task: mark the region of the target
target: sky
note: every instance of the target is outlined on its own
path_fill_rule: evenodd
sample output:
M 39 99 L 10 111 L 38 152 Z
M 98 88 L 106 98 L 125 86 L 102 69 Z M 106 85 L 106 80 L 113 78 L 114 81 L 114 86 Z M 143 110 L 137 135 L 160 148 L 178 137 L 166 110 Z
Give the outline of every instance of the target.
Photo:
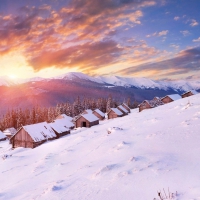
M 12 78 L 51 77 L 63 74 L 69 72 L 81 72 L 91 75 L 114 75 L 132 77 L 145 77 L 157 80 L 200 79 L 200 0 L 90 0 L 4 0 L 0 2 L 0 76 L 8 76 Z

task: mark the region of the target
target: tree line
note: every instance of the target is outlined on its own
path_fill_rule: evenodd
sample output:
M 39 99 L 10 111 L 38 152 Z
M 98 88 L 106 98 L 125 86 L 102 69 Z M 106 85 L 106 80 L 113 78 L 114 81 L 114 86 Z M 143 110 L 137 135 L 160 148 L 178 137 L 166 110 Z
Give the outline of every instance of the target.
M 80 114 L 85 110 L 87 109 L 91 109 L 93 110 L 97 108 L 101 110 L 101 111 L 105 113 L 109 111 L 111 109 L 109 108 L 114 108 L 121 104 L 121 102 L 117 101 L 118 100 L 112 98 L 112 96 L 107 97 L 109 98 L 100 98 L 96 99 L 92 98 L 82 98 L 78 97 L 71 103 L 67 102 L 58 104 L 54 107 L 50 107 L 48 108 L 44 107 L 36 106 L 30 109 L 28 109 L 22 110 L 21 108 L 9 110 L 2 118 L 0 121 L 0 130 L 4 130 L 7 128 L 13 127 L 17 129 L 24 125 L 26 125 L 38 123 L 46 121 L 47 122 L 52 122 L 58 115 L 62 114 L 66 114 L 67 116 L 74 117 Z M 138 104 L 134 99 L 133 103 L 129 97 L 125 102 L 130 108 L 136 108 Z

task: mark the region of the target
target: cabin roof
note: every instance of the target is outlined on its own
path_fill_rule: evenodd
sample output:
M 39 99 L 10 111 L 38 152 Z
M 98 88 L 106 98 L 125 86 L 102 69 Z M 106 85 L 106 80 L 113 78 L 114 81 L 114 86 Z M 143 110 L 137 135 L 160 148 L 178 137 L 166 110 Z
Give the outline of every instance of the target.
M 62 114 L 60 115 L 56 118 L 57 121 L 57 119 L 59 120 L 64 119 L 68 119 L 66 120 L 72 121 L 74 119 L 71 117 L 66 115 L 66 114 Z M 62 118 L 61 119 L 57 118 L 60 116 L 62 116 Z
M 68 118 L 65 118 L 61 119 L 57 119 L 53 121 L 55 122 L 59 122 L 57 123 L 61 122 L 60 123 L 65 125 L 65 126 L 69 128 L 74 127 L 74 125 L 71 120 L 68 119 Z
M 43 140 L 56 137 L 55 133 L 54 132 L 50 126 L 50 125 L 46 123 L 48 122 L 41 122 L 43 123 L 31 124 L 33 125 L 22 126 L 22 127 L 31 137 L 35 142 L 43 141 Z
M 128 111 L 121 105 L 117 107 L 119 107 L 122 111 L 123 109 L 123 112 L 128 113 Z
M 93 110 L 98 113 L 101 117 L 105 117 L 105 113 L 104 113 L 100 110 L 98 109 Z
M 65 121 L 63 120 L 57 120 L 51 123 L 49 123 L 50 127 L 54 129 L 57 133 L 61 134 L 61 133 L 69 131 L 69 128 L 65 125 Z
M 7 135 L 13 135 L 18 131 L 13 127 L 9 128 L 8 128 L 3 131 L 4 134 Z
M 109 112 L 112 110 L 114 112 L 118 115 L 123 115 L 123 114 L 119 109 L 115 108 L 111 108 Z
M 188 91 L 182 94 L 182 95 L 186 94 L 190 92 L 194 95 L 198 94 L 199 93 L 195 90 L 192 90 Z
M 171 95 L 167 95 L 161 99 L 165 99 L 163 98 L 168 97 L 172 99 L 173 101 L 183 98 L 178 94 L 173 94 Z
M 130 109 L 128 105 L 125 103 L 121 104 L 124 105 L 128 108 Z
M 90 122 L 98 121 L 100 119 L 98 118 L 93 114 L 91 113 L 88 114 L 82 114 L 81 116 L 83 117 Z
M 2 131 L 0 131 L 0 140 L 3 139 L 7 138 L 6 137 Z
M 159 99 L 155 100 L 144 100 L 140 105 L 139 103 L 138 107 L 142 106 L 145 102 L 148 103 L 151 108 L 152 108 L 165 104 Z
M 88 114 L 92 114 L 94 112 L 90 109 L 88 109 L 83 112 L 87 112 Z

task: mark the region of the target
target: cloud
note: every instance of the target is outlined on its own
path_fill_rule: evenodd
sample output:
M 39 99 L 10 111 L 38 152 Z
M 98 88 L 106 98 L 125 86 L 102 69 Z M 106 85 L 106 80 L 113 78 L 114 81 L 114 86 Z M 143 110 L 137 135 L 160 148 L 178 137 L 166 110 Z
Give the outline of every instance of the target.
M 179 16 L 175 16 L 174 19 L 176 21 L 177 21 L 181 18 Z
M 158 62 L 148 63 L 140 65 L 127 68 L 123 70 L 118 71 L 118 73 L 125 75 L 130 74 L 128 75 L 133 75 L 138 73 L 142 74 L 150 72 L 154 72 L 155 77 L 160 77 L 171 76 L 188 73 L 193 71 L 200 72 L 200 67 L 199 69 L 200 63 L 200 47 L 196 47 L 196 48 L 187 49 L 183 51 L 181 51 L 173 58 Z
M 164 30 L 159 32 L 155 32 L 152 34 L 146 35 L 147 38 L 155 36 L 159 36 L 158 37 L 167 35 L 169 32 L 169 30 Z
M 181 34 L 183 34 L 183 36 L 187 36 L 191 34 L 188 30 L 183 30 L 185 31 L 180 31 Z
M 160 32 L 159 31 L 158 36 L 163 36 L 167 35 L 169 31 L 167 30 L 165 30 Z
M 115 41 L 110 40 L 106 41 L 102 41 L 93 43 L 86 43 L 82 45 L 78 45 L 59 50 L 52 50 L 40 52 L 37 56 L 30 58 L 29 63 L 36 71 L 38 71 L 44 68 L 55 66 L 59 68 L 72 67 L 78 67 L 81 69 L 87 69 L 92 67 L 96 68 L 97 67 L 101 67 L 114 62 L 118 60 L 120 56 L 118 55 L 122 53 L 123 49 L 123 48 L 119 47 L 117 43 Z
M 194 19 L 192 19 L 190 25 L 191 26 L 193 27 L 198 25 L 199 23 Z
M 200 37 L 197 39 L 193 39 L 193 42 L 200 42 Z
M 180 46 L 179 45 L 171 44 L 170 47 L 175 48 L 177 50 L 178 50 Z

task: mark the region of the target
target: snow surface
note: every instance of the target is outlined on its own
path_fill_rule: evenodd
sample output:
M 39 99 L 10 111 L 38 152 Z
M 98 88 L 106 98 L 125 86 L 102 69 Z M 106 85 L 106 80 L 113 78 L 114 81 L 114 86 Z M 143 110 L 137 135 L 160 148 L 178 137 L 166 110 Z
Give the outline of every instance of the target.
M 200 94 L 151 109 L 145 110 L 140 113 L 135 109 L 127 116 L 110 120 L 100 121 L 100 125 L 89 128 L 81 128 L 72 131 L 70 135 L 46 143 L 34 149 L 30 149 L 18 148 L 13 151 L 7 141 L 0 143 L 0 181 L 1 185 L 0 190 L 0 199 L 5 200 L 17 199 L 24 200 L 31 199 L 40 200 L 53 200 L 57 199 L 62 200 L 149 200 L 158 199 L 157 191 L 165 189 L 168 194 L 168 186 L 170 191 L 178 194 L 176 200 L 196 200 L 200 199 L 200 136 L 199 132 L 200 128 Z M 6 159 L 1 159 L 4 154 L 8 155 Z M 112 131 L 108 135 L 108 129 Z
M 0 140 L 3 139 L 7 138 L 6 137 L 2 131 L 0 131 Z
M 99 109 L 95 109 L 95 110 L 101 117 L 105 117 L 105 113 L 104 113 L 100 110 Z
M 61 123 L 65 126 L 69 128 L 75 127 L 74 126 L 74 125 L 71 120 L 70 120 L 66 118 L 62 119 L 58 119 L 54 120 L 54 122 L 59 123 Z
M 17 131 L 14 127 L 10 127 L 12 128 L 8 128 L 3 131 L 3 132 L 5 135 L 10 136 L 11 134 L 11 136 L 15 134 Z
M 120 116 L 124 114 L 118 109 L 116 108 L 111 108 L 112 111 L 116 113 L 116 114 Z

